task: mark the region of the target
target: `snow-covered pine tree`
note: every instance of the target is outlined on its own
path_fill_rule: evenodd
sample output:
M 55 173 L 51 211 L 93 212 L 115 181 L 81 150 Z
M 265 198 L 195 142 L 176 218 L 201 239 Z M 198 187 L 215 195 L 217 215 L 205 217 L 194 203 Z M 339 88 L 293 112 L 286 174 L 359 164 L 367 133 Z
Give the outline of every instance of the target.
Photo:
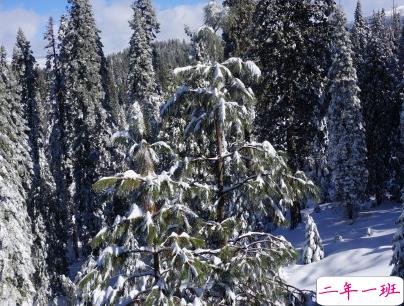
M 317 1 L 303 0 L 259 0 L 253 20 L 254 38 L 254 58 L 259 62 L 263 72 L 262 82 L 258 89 L 258 93 L 260 103 L 257 109 L 257 124 L 259 132 L 262 138 L 266 138 L 278 148 L 285 150 L 289 156 L 289 165 L 293 170 L 302 169 L 309 171 L 317 165 L 310 165 L 309 160 L 314 160 L 315 164 L 322 163 L 324 159 L 320 156 L 312 156 L 320 152 L 326 153 L 323 148 L 326 138 L 326 130 L 323 124 L 327 109 L 323 103 L 324 86 L 328 67 L 330 36 L 331 26 L 328 18 L 335 9 L 335 1 L 321 0 Z M 291 229 L 301 222 L 300 211 L 300 203 L 296 203 L 291 212 Z M 313 146 L 316 141 L 318 146 Z M 322 178 L 316 178 L 319 182 Z
M 348 218 L 353 219 L 356 217 L 360 204 L 365 198 L 367 183 L 368 172 L 366 166 L 366 142 L 361 103 L 359 99 L 359 88 L 357 84 L 357 77 L 352 58 L 352 52 L 350 39 L 346 27 L 346 19 L 343 13 L 339 8 L 332 17 L 332 21 L 334 25 L 334 30 L 332 34 L 332 64 L 329 71 L 329 92 L 331 100 L 329 105 L 328 114 L 329 145 L 328 152 L 328 160 L 330 165 L 332 177 L 334 200 L 340 203 L 345 207 Z
M 62 20 L 60 57 L 63 82 L 63 97 L 65 101 L 63 114 L 66 134 L 66 150 L 64 158 L 66 172 L 65 177 L 69 192 L 68 199 L 70 214 L 69 220 L 74 252 L 76 257 L 80 256 L 81 250 L 85 251 L 89 239 L 98 231 L 99 223 L 102 219 L 95 205 L 96 199 L 91 187 L 99 175 L 100 171 L 104 171 L 110 167 L 110 161 L 107 143 L 109 142 L 111 130 L 110 121 L 105 110 L 105 94 L 102 79 L 102 57 L 100 53 L 100 46 L 99 36 L 92 10 L 90 0 L 69 0 L 69 7 L 68 16 Z
M 324 257 L 324 250 L 320 236 L 317 227 L 314 220 L 311 215 L 306 215 L 305 239 L 306 239 L 302 255 L 302 263 L 308 264 L 322 260 Z
M 361 69 L 363 69 L 364 59 L 365 54 L 370 34 L 370 29 L 366 20 L 363 15 L 361 2 L 362 1 L 358 0 L 355 12 L 354 21 L 351 31 L 351 38 L 353 54 L 354 66 L 358 72 L 358 77 L 361 81 Z
M 96 249 L 102 249 L 96 262 L 90 258 L 83 272 L 85 273 L 79 280 L 79 305 L 89 303 L 96 305 L 127 305 L 133 302 L 141 304 L 164 305 L 180 302 L 183 291 L 202 286 L 205 275 L 210 268 L 199 260 L 195 250 L 203 244 L 202 240 L 188 235 L 197 233 L 197 215 L 181 203 L 185 193 L 189 192 L 190 187 L 187 183 L 173 180 L 179 164 L 168 144 L 163 142 L 149 143 L 144 139 L 146 124 L 139 105 L 134 103 L 135 111 L 128 131 L 115 133 L 112 141 L 129 144 L 128 154 L 133 162 L 133 169 L 113 177 L 103 178 L 94 185 L 95 190 L 113 192 L 122 197 L 129 197 L 132 203 L 122 216 L 118 214 L 112 225 L 101 230 L 94 239 L 92 245 Z M 158 172 L 157 167 L 161 156 L 166 154 L 171 155 L 172 167 L 167 171 Z M 191 291 L 189 298 L 194 301 L 198 300 Z M 184 276 L 188 281 L 185 285 Z
M 404 278 L 404 209 L 403 212 L 396 222 L 398 226 L 398 228 L 393 238 L 393 256 L 390 265 L 393 265 L 393 269 L 391 275 L 393 276 L 397 276 L 403 278 Z
M 389 174 L 393 172 L 391 160 L 397 140 L 399 121 L 399 106 L 396 98 L 397 80 L 397 62 L 393 46 L 390 39 L 389 30 L 386 26 L 385 16 L 383 12 L 376 12 L 373 17 L 371 23 L 371 35 L 367 45 L 366 56 L 364 60 L 363 78 L 361 84 L 361 88 L 360 99 L 362 103 L 363 114 L 366 130 L 367 151 L 369 178 L 368 193 L 375 196 L 377 204 L 380 204 L 384 198 L 386 183 L 389 178 Z
M 22 30 L 20 28 L 17 33 L 16 44 L 13 51 L 12 62 L 12 67 L 17 80 L 21 88 L 21 103 L 23 107 L 23 115 L 28 124 L 29 130 L 28 134 L 32 158 L 34 165 L 34 177 L 38 179 L 40 178 L 40 149 L 43 143 L 41 127 L 39 119 L 37 81 L 36 61 L 32 54 L 30 43 L 26 38 Z
M 49 169 L 55 183 L 55 192 L 56 198 L 53 206 L 49 207 L 52 215 L 49 220 L 52 224 L 52 228 L 49 232 L 50 238 L 50 252 L 48 256 L 52 261 L 51 269 L 58 275 L 67 274 L 68 268 L 67 251 L 68 237 L 68 231 L 66 230 L 69 226 L 68 192 L 65 177 L 65 167 L 64 158 L 66 150 L 66 132 L 64 119 L 64 107 L 62 77 L 60 67 L 58 42 L 54 31 L 55 25 L 52 17 L 50 16 L 44 38 L 47 43 L 45 47 L 47 52 L 45 70 L 44 69 L 47 86 L 47 95 L 45 99 L 49 114 L 48 117 L 50 124 L 49 128 L 50 132 L 45 149 L 46 155 L 49 162 Z M 58 289 L 58 282 L 53 282 L 56 291 L 60 291 L 60 286 Z
M 159 121 L 159 107 L 161 102 L 158 93 L 158 89 L 153 64 L 153 51 L 152 44 L 159 30 L 159 24 L 150 0 L 135 0 L 132 6 L 133 12 L 133 16 L 130 22 L 130 26 L 133 32 L 130 42 L 129 53 L 128 97 L 128 103 L 126 109 L 127 121 L 132 120 L 136 114 L 132 113 L 136 110 L 133 104 L 137 103 L 140 107 L 145 117 L 146 131 L 146 139 L 150 140 L 156 137 Z M 131 122 L 127 122 L 127 126 L 131 126 Z
M 32 232 L 35 238 L 32 250 L 32 255 L 36 270 L 35 269 L 34 279 L 38 294 L 37 298 L 39 303 L 44 303 L 47 299 L 50 292 L 49 287 L 52 282 L 49 282 L 49 276 L 54 271 L 52 251 L 58 250 L 58 245 L 52 244 L 51 236 L 55 230 L 53 222 L 54 221 L 53 210 L 58 208 L 55 201 L 55 188 L 53 179 L 50 173 L 49 166 L 44 153 L 45 133 L 42 128 L 40 120 L 40 98 L 38 88 L 38 73 L 36 69 L 36 62 L 33 56 L 30 44 L 25 37 L 22 31 L 18 30 L 17 39 L 12 58 L 12 68 L 16 77 L 17 82 L 21 89 L 20 101 L 23 111 L 23 118 L 26 120 L 28 128 L 26 132 L 29 140 L 30 153 L 33 165 L 33 171 L 31 177 L 31 184 L 30 189 L 27 189 L 28 212 L 32 220 Z
M 180 68 L 173 71 L 184 84 L 170 100 L 163 107 L 162 114 L 183 117 L 187 123 L 184 133 L 184 137 L 194 136 L 197 143 L 201 144 L 208 143 L 208 155 L 186 156 L 185 176 L 191 181 L 211 189 L 211 195 L 207 198 L 195 197 L 187 201 L 199 214 L 215 220 L 207 229 L 206 240 L 210 248 L 232 249 L 241 247 L 239 237 L 249 237 L 247 244 L 259 242 L 261 233 L 248 232 L 260 229 L 261 216 L 270 216 L 273 223 L 285 221 L 282 211 L 296 200 L 301 199 L 304 195 L 303 189 L 314 191 L 314 185 L 306 179 L 303 173 L 299 172 L 293 175 L 288 168 L 284 159 L 277 153 L 269 142 L 257 143 L 252 135 L 256 101 L 252 90 L 243 84 L 256 82 L 262 73 L 252 61 L 245 62 L 237 58 L 232 58 L 222 63 L 201 63 L 195 66 Z M 237 299 L 241 305 L 248 299 L 250 304 L 255 304 L 282 301 L 282 293 L 273 295 L 268 293 L 280 288 L 278 284 L 267 280 L 268 273 L 277 280 L 277 265 L 264 267 L 262 259 L 272 257 L 272 248 L 267 249 L 262 245 L 256 252 L 247 252 L 245 262 L 236 252 L 229 256 L 218 256 L 222 264 L 213 277 L 215 281 L 209 293 L 209 304 L 234 303 Z M 263 295 L 255 295 L 260 290 Z M 250 292 L 253 299 L 247 298 Z M 252 258 L 262 258 L 256 261 Z
M 35 287 L 32 277 L 36 268 L 32 258 L 32 234 L 31 223 L 28 213 L 28 191 L 31 186 L 32 161 L 29 151 L 28 137 L 25 133 L 28 129 L 24 120 L 22 106 L 20 102 L 20 88 L 7 64 L 7 59 L 4 47 L 0 47 L 0 178 L 0 267 L 0 305 L 34 304 Z
M 266 233 L 248 232 L 245 219 L 254 220 L 254 212 L 266 212 L 279 220 L 283 221 L 282 207 L 303 196 L 306 191 L 315 189 L 302 173 L 291 174 L 284 160 L 269 143 L 246 142 L 244 138 L 247 131 L 251 131 L 254 114 L 254 96 L 251 90 L 245 87 L 241 79 L 256 80 L 259 70 L 254 63 L 232 58 L 222 64 L 199 64 L 195 66 L 176 69 L 174 74 L 186 84 L 162 108 L 162 116 L 181 116 L 188 124 L 183 136 L 194 135 L 197 141 L 209 139 L 211 146 L 209 150 L 210 155 L 180 157 L 176 152 L 178 144 L 174 138 L 172 147 L 166 142 L 148 143 L 145 139 L 133 144 L 130 151 L 137 169 L 102 179 L 93 186 L 99 191 L 116 192 L 121 195 L 129 195 L 133 202 L 131 209 L 123 216 L 117 216 L 114 224 L 101 230 L 93 241 L 93 247 L 102 249 L 97 260 L 90 259 L 79 282 L 81 303 L 89 302 L 95 305 L 125 305 L 132 303 L 156 305 L 179 304 L 213 305 L 228 304 L 248 305 L 284 301 L 287 293 L 278 275 L 278 267 L 294 258 L 290 243 L 283 239 Z M 165 150 L 171 158 L 169 171 L 159 171 L 159 149 Z M 137 122 L 137 126 L 132 126 L 131 131 L 138 131 L 138 135 L 129 138 L 131 142 L 143 134 L 144 125 L 140 115 L 130 122 Z M 131 136 L 119 133 L 116 138 Z

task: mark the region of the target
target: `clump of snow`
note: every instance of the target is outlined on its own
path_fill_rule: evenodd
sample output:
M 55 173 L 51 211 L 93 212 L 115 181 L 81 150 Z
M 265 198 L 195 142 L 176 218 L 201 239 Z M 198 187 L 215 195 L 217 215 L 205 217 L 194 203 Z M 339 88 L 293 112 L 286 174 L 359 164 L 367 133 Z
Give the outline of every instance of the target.
M 340 234 L 336 233 L 334 239 L 335 242 L 339 242 L 343 241 L 343 238 Z
M 142 210 L 138 205 L 134 204 L 132 207 L 130 212 L 127 218 L 129 220 L 138 218 L 143 216 L 144 214 Z

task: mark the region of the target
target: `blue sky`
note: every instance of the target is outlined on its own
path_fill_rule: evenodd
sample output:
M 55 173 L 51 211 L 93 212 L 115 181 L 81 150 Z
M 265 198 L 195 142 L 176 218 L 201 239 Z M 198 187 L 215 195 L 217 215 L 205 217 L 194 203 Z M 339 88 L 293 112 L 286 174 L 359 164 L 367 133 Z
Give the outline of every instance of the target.
M 6 9 L 21 8 L 37 11 L 40 14 L 61 13 L 66 5 L 66 0 L 0 0 L 0 8 Z M 167 9 L 179 5 L 190 5 L 204 1 L 188 0 L 156 0 L 152 2 L 161 9 Z M 107 0 L 106 3 L 113 3 L 115 0 Z
M 10 9 L 21 8 L 34 11 L 40 14 L 60 14 L 64 9 L 66 5 L 66 0 L 0 0 L 0 9 Z M 194 5 L 205 1 L 201 0 L 153 0 L 154 4 L 161 9 L 168 9 L 180 5 Z M 379 9 L 383 7 L 389 10 L 392 6 L 393 0 L 362 0 L 363 7 L 366 12 L 370 12 L 375 9 Z M 356 4 L 356 0 L 341 0 L 341 4 L 349 11 L 351 12 Z M 404 5 L 404 0 L 395 0 L 397 6 Z M 112 4 L 115 2 L 119 2 L 119 0 L 105 0 L 108 4 Z M 353 15 L 350 12 L 349 15 Z
M 42 38 L 47 18 L 52 15 L 57 21 L 67 5 L 67 0 L 0 0 L 0 45 L 4 45 L 10 54 L 12 50 L 17 30 L 21 27 L 32 44 L 36 57 L 40 58 L 44 56 L 43 48 L 44 44 Z M 97 25 L 102 30 L 102 38 L 106 53 L 115 52 L 124 48 L 128 43 L 130 35 L 130 30 L 128 26 L 128 21 L 131 16 L 130 5 L 134 0 L 91 0 L 94 8 Z M 153 0 L 161 26 L 161 32 L 158 39 L 178 38 L 182 39 L 186 37 L 183 30 L 185 25 L 195 28 L 200 26 L 203 18 L 202 11 L 203 6 L 209 0 Z M 361 0 L 365 15 L 370 15 L 372 11 L 384 8 L 388 11 L 392 9 L 393 0 Z M 347 13 L 348 19 L 352 19 L 356 0 L 341 0 L 341 4 Z M 396 6 L 404 6 L 404 0 L 395 0 Z

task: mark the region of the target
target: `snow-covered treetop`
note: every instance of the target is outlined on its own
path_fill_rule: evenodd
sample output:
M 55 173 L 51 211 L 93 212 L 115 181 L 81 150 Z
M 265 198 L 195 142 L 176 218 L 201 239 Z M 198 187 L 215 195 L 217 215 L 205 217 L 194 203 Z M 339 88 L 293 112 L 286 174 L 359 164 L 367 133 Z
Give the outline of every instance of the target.
M 258 80 L 260 76 L 260 69 L 251 61 L 244 62 L 240 59 L 236 58 L 232 58 L 222 63 L 206 64 L 198 64 L 195 66 L 184 67 L 175 69 L 174 73 L 179 80 L 187 80 L 187 83 L 178 89 L 175 95 L 161 108 L 161 115 L 164 116 L 174 113 L 184 107 L 190 111 L 189 115 L 191 119 L 186 129 L 185 134 L 194 133 L 198 133 L 201 129 L 205 130 L 213 127 L 215 120 L 219 119 L 221 125 L 226 125 L 227 130 L 236 124 L 239 130 L 246 129 L 251 130 L 251 126 L 254 119 L 254 112 L 255 98 L 251 89 L 246 87 L 239 78 L 254 80 Z M 199 86 L 190 86 L 193 82 L 198 83 L 198 80 L 203 80 Z M 186 105 L 186 103 L 192 103 L 193 105 Z

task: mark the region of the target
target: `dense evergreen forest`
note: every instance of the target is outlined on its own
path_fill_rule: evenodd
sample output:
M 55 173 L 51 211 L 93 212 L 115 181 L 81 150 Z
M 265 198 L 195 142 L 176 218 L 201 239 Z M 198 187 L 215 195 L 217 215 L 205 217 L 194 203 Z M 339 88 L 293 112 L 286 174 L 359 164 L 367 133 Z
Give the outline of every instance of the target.
M 0 48 L 0 305 L 7 305 L 314 305 L 312 293 L 288 285 L 279 274 L 280 268 L 297 260 L 298 256 L 290 242 L 272 232 L 279 227 L 295 228 L 306 222 L 308 243 L 303 255 L 305 263 L 322 260 L 324 252 L 315 222 L 310 216 L 305 220 L 301 211 L 311 205 L 333 203 L 342 217 L 354 224 L 365 202 L 370 202 L 376 207 L 386 201 L 404 202 L 404 34 L 399 11 L 379 11 L 364 17 L 359 0 L 352 25 L 348 24 L 344 13 L 334 0 L 228 0 L 206 3 L 204 23 L 198 30 L 184 28 L 190 40 L 156 41 L 160 26 L 150 0 L 135 0 L 131 8 L 133 16 L 128 26 L 133 31 L 128 48 L 119 53 L 106 56 L 89 0 L 68 0 L 67 10 L 60 21 L 50 18 L 45 35 L 47 56 L 45 68 L 39 66 L 23 31 L 18 31 L 13 54 L 7 55 L 4 48 Z M 393 242 L 392 274 L 404 277 L 404 213 L 397 222 L 398 229 Z

